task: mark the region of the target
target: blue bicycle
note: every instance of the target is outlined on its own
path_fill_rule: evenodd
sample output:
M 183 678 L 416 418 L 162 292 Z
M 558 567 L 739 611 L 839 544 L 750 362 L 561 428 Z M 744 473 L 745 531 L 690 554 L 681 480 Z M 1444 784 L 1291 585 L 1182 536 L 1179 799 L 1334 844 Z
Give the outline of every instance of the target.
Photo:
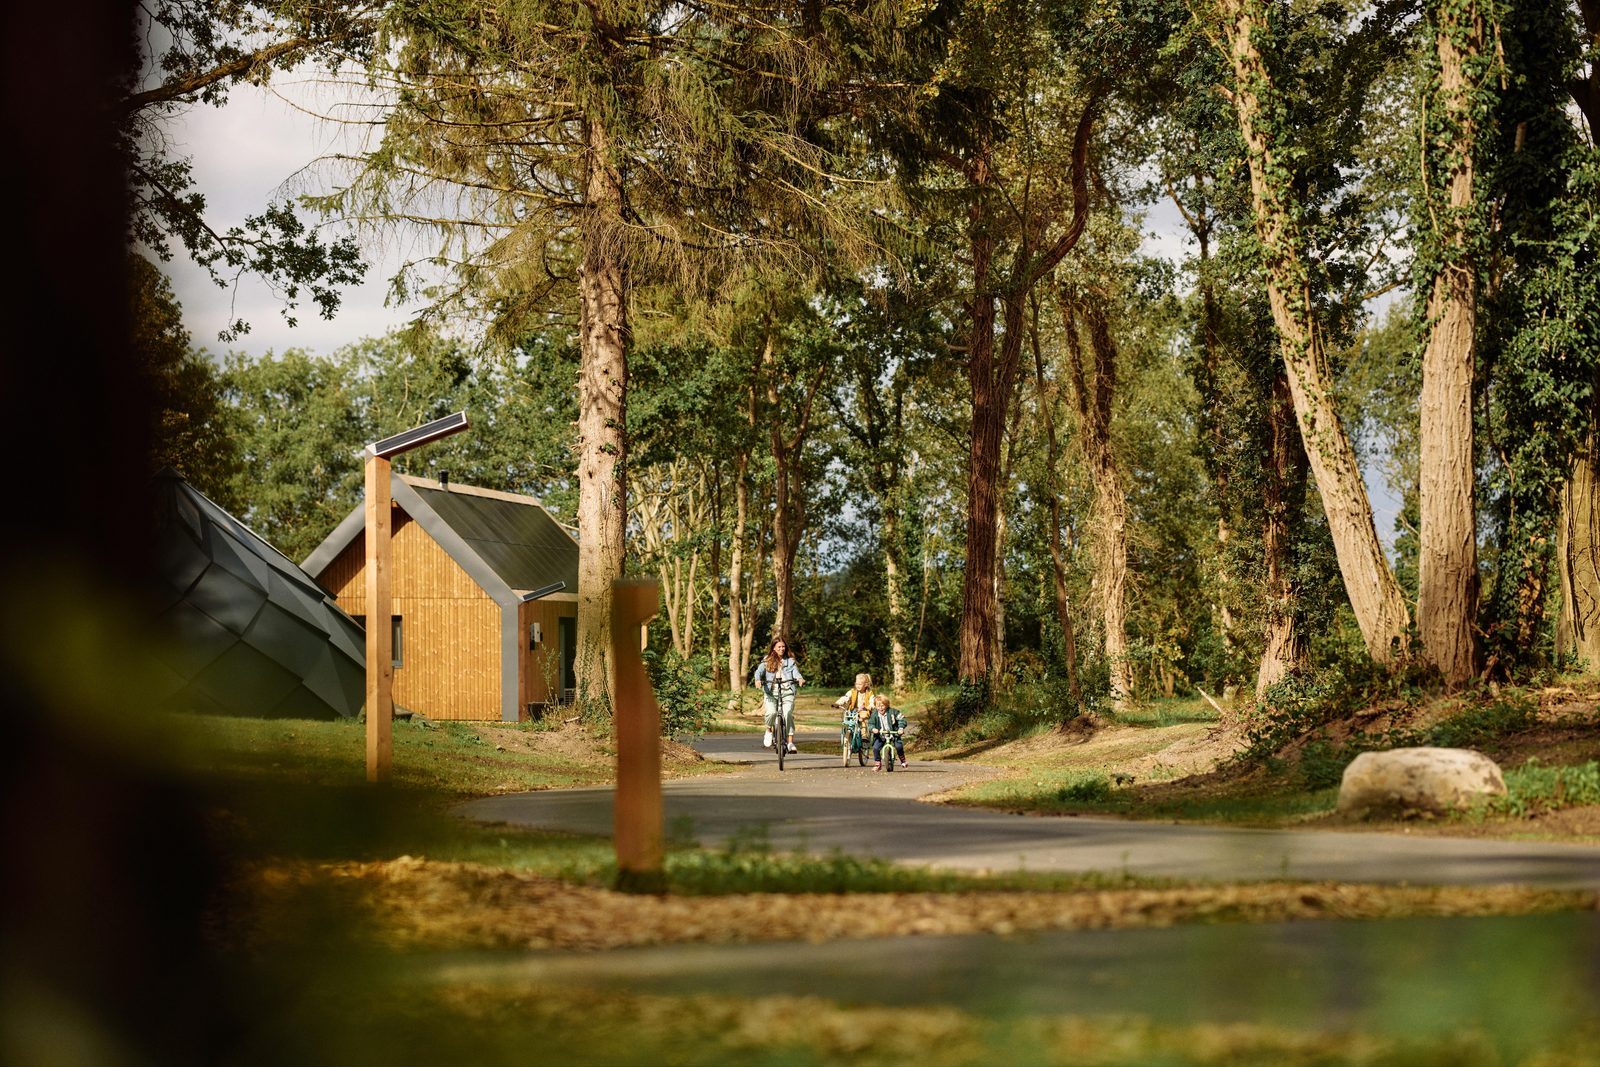
M 860 717 L 856 709 L 846 709 L 841 726 L 841 740 L 842 762 L 846 768 L 853 753 L 857 759 L 859 765 L 864 766 L 869 744 L 862 731 Z

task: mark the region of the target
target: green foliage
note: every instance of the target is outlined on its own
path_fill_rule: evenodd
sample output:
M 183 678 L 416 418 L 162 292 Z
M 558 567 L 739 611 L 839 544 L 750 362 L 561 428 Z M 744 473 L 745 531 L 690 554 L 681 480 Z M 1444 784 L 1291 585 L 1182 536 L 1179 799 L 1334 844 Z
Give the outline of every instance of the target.
M 957 694 L 952 700 L 950 714 L 952 721 L 958 724 L 967 724 L 990 708 L 993 694 L 987 679 L 962 679 Z
M 1484 559 L 1493 567 L 1483 610 L 1486 652 L 1503 673 L 1537 668 L 1554 660 L 1544 592 L 1557 583 L 1550 578 L 1559 487 L 1578 444 L 1593 425 L 1600 354 L 1600 295 L 1593 280 L 1600 261 L 1600 153 L 1571 121 L 1569 92 L 1580 52 L 1579 30 L 1570 5 L 1517 3 L 1502 6 L 1494 40 L 1508 74 L 1497 95 L 1484 151 L 1484 178 L 1495 214 L 1489 256 L 1480 266 L 1484 296 L 1479 363 L 1486 401 L 1478 407 L 1478 435 L 1494 444 L 1480 464 L 1482 512 L 1489 527 Z
M 1308 734 L 1330 722 L 1385 699 L 1416 699 L 1421 693 L 1403 673 L 1391 674 L 1361 653 L 1312 671 L 1295 674 L 1270 687 L 1245 719 L 1247 744 L 1239 758 L 1249 763 L 1267 760 L 1289 743 Z
M 643 654 L 647 672 L 661 713 L 662 736 L 701 735 L 712 723 L 720 707 L 721 695 L 711 688 L 708 661 L 699 656 L 687 661 L 673 649 L 662 652 L 647 649 Z
M 953 698 L 934 702 L 918 716 L 918 740 L 938 747 L 961 746 L 1009 740 L 1057 727 L 1099 706 L 1100 698 L 1087 696 L 1081 704 L 1072 699 L 1070 688 L 1065 678 L 1051 677 L 993 692 L 990 700 L 979 708 L 965 714 L 958 712 L 964 695 L 973 687 L 963 687 Z
M 366 270 L 356 238 L 347 233 L 328 240 L 321 227 L 308 226 L 289 199 L 269 203 L 237 225 L 223 227 L 207 216 L 207 193 L 196 185 L 192 160 L 173 154 L 167 123 L 195 106 L 222 106 L 232 88 L 244 82 L 263 84 L 274 74 L 317 60 L 331 67 L 368 52 L 376 24 L 371 7 L 362 0 L 325 0 L 311 5 L 295 0 L 239 0 L 223 4 L 194 0 L 158 0 L 140 6 L 142 32 L 136 34 L 146 78 L 120 102 L 123 147 L 128 161 L 132 241 L 168 263 L 178 249 L 225 289 L 245 273 L 265 281 L 282 303 L 284 318 L 293 326 L 295 309 L 307 295 L 324 318 L 332 319 L 340 304 L 340 287 L 360 283 Z M 222 331 L 222 340 L 232 340 L 249 331 L 249 323 L 239 318 Z
M 223 402 L 223 387 L 218 368 L 204 353 L 195 350 L 182 320 L 182 311 L 165 276 L 143 256 L 129 256 L 131 283 L 131 344 L 152 401 L 151 410 L 154 417 L 149 436 L 152 446 L 149 465 L 152 472 L 169 465 L 224 508 L 235 511 L 240 505 L 234 481 L 240 469 L 239 447 L 230 411 Z
M 1477 747 L 1532 727 L 1538 708 L 1537 700 L 1526 696 L 1508 695 L 1485 705 L 1472 706 L 1432 726 L 1422 733 L 1419 743 L 1443 747 Z
M 1099 804 L 1112 800 L 1113 787 L 1106 777 L 1094 773 L 1077 778 L 1061 788 L 1057 791 L 1057 798 L 1063 802 Z
M 1545 766 L 1535 759 L 1531 759 L 1523 766 L 1508 772 L 1504 776 L 1508 792 L 1505 796 L 1492 798 L 1485 807 L 1485 812 L 1519 818 L 1568 807 L 1600 804 L 1600 762 L 1592 761 L 1577 766 Z
M 348 346 L 324 358 L 294 350 L 257 359 L 232 355 L 223 373 L 223 394 L 243 464 L 229 487 L 247 522 L 293 559 L 304 558 L 361 499 L 363 471 L 359 450 L 365 443 L 457 410 L 467 410 L 472 429 L 440 443 L 396 458 L 396 471 L 434 477 L 447 470 L 454 482 L 534 495 L 562 518 L 570 519 L 575 490 L 568 444 L 577 406 L 570 387 L 576 372 L 572 346 L 548 337 L 534 340 L 510 360 L 476 357 L 457 343 L 425 330 L 408 330 Z
M 1481 748 L 1528 729 L 1533 723 L 1537 710 L 1537 700 L 1527 697 L 1511 694 L 1485 704 L 1472 705 L 1420 730 L 1393 729 L 1375 734 L 1356 734 L 1337 744 L 1322 738 L 1314 738 L 1302 748 L 1296 770 L 1307 787 L 1314 790 L 1337 786 L 1350 762 L 1363 752 L 1411 747 Z

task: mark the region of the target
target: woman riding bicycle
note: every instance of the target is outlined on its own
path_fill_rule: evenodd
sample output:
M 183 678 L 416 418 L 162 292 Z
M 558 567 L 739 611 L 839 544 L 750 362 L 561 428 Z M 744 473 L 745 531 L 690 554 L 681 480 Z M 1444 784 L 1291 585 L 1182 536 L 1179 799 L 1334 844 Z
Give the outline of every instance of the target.
M 786 641 L 781 637 L 773 640 L 768 653 L 757 665 L 752 678 L 752 684 L 762 687 L 766 729 L 763 747 L 771 747 L 772 735 L 777 726 L 777 715 L 782 713 L 789 738 L 788 753 L 798 752 L 794 741 L 793 710 L 796 689 L 806 683 L 794 658 L 790 653 Z

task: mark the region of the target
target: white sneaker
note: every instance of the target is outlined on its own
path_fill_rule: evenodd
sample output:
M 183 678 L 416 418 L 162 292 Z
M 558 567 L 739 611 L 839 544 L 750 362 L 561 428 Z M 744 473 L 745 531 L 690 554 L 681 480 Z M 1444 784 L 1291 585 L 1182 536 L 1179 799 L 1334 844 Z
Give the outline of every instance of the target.
M 789 740 L 787 752 L 793 754 L 798 752 L 797 746 L 793 740 Z
M 764 734 L 763 743 L 763 748 L 771 748 L 773 741 L 773 734 L 771 730 L 767 730 Z

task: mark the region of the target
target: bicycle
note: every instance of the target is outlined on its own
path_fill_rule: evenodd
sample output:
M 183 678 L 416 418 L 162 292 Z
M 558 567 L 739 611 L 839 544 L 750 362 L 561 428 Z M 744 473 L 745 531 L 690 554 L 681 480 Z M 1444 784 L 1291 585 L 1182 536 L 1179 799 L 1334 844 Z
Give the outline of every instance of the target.
M 775 690 L 776 698 L 775 703 L 777 711 L 773 732 L 773 745 L 777 754 L 779 771 L 784 769 L 790 736 L 788 717 L 784 712 L 783 695 L 785 685 L 794 688 L 792 682 L 778 682 Z
M 877 735 L 882 738 L 881 759 L 884 771 L 890 773 L 894 770 L 899 747 L 903 745 L 904 726 L 876 731 Z
M 859 765 L 864 766 L 867 752 L 868 744 L 862 733 L 860 717 L 855 709 L 846 709 L 841 726 L 841 740 L 842 764 L 847 767 L 852 753 L 856 756 Z

